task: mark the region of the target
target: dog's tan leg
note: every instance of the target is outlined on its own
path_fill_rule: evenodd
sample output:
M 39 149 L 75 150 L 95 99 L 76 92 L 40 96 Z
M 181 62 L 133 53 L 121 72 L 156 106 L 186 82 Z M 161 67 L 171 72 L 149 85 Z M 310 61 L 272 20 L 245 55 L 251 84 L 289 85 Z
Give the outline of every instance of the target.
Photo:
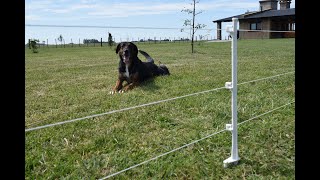
M 122 75 L 119 75 L 118 80 L 117 79 L 116 84 L 112 91 L 111 90 L 109 94 L 114 94 L 118 92 L 121 92 L 119 91 L 123 88 L 123 84 L 122 86 L 124 79 Z
M 124 87 L 124 91 L 127 91 L 131 90 L 139 84 L 137 82 L 133 82 Z
M 118 79 L 115 86 L 113 90 L 116 91 L 118 91 L 122 89 L 123 85 L 122 86 L 123 80 Z
M 132 83 L 129 84 L 124 87 L 124 91 L 127 91 L 132 89 L 137 86 L 138 86 L 139 82 L 139 75 L 140 74 L 136 73 L 130 76 L 133 76 L 131 77 L 132 79 Z

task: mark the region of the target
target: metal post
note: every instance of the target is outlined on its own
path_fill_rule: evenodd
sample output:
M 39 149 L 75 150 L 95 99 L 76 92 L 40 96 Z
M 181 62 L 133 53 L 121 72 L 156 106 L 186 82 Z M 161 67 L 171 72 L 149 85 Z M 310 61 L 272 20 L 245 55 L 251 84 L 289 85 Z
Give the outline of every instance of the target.
M 227 27 L 227 32 L 229 32 L 232 38 L 232 43 L 231 47 L 232 51 L 232 82 L 226 82 L 226 88 L 231 90 L 232 96 L 231 104 L 232 112 L 232 124 L 226 124 L 226 129 L 232 132 L 232 140 L 231 157 L 223 161 L 224 165 L 224 167 L 228 167 L 229 164 L 234 164 L 236 165 L 240 159 L 238 155 L 238 143 L 237 122 L 237 27 L 238 19 L 236 18 L 232 18 L 233 24 L 232 26 Z

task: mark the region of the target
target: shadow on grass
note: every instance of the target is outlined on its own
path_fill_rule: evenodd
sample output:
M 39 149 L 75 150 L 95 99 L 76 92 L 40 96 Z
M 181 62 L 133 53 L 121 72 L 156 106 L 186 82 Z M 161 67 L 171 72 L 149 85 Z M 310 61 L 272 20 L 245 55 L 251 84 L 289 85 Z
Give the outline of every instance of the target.
M 141 85 L 139 85 L 142 90 L 145 91 L 154 91 L 160 88 L 160 87 L 155 84 L 154 78 L 150 79 L 149 79 L 141 83 L 139 84 Z

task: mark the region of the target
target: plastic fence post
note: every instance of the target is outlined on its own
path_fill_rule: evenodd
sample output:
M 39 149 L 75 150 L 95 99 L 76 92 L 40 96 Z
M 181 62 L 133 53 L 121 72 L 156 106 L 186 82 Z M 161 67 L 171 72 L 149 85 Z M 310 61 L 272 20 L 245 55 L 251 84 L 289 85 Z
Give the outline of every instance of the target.
M 231 90 L 232 96 L 231 104 L 232 112 L 232 124 L 226 124 L 226 129 L 230 131 L 231 131 L 232 135 L 231 157 L 223 161 L 224 165 L 224 167 L 228 167 L 229 164 L 233 164 L 236 165 L 240 159 L 238 155 L 238 143 L 237 122 L 237 27 L 238 19 L 236 18 L 232 18 L 233 24 L 232 26 L 227 27 L 227 32 L 229 32 L 232 38 L 231 51 L 232 49 L 232 82 L 226 82 L 226 88 Z

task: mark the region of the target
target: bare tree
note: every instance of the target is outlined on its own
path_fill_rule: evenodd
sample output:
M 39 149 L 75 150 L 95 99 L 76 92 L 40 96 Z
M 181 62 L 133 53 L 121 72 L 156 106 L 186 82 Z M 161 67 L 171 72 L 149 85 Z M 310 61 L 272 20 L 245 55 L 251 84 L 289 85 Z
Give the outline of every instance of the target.
M 194 53 L 194 35 L 197 30 L 203 28 L 207 26 L 204 24 L 199 24 L 199 23 L 195 25 L 195 16 L 202 13 L 203 11 L 196 12 L 196 3 L 197 5 L 200 1 L 201 0 L 195 1 L 197 0 L 192 0 L 191 4 L 193 8 L 191 9 L 186 9 L 184 6 L 184 9 L 180 11 L 182 12 L 186 12 L 188 14 L 192 14 L 192 19 L 186 19 L 183 26 L 190 27 L 192 30 L 191 37 L 191 41 L 192 53 Z M 181 29 L 181 33 L 183 30 L 184 29 Z

